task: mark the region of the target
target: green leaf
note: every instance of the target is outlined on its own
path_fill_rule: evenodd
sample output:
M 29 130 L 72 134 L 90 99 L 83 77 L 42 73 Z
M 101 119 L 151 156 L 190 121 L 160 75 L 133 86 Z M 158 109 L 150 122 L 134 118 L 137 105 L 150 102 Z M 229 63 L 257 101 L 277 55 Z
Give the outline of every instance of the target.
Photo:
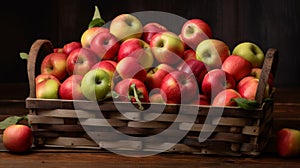
M 258 102 L 254 100 L 250 100 L 243 98 L 233 98 L 235 99 L 231 99 L 236 102 L 238 106 L 244 109 L 248 110 L 252 110 L 256 109 L 260 106 Z
M 11 116 L 9 117 L 8 117 L 4 120 L 0 122 L 0 129 L 5 129 L 9 126 L 12 125 L 17 124 L 24 119 L 26 119 L 26 116 L 21 116 L 23 117 L 17 116 Z
M 25 59 L 28 60 L 29 55 L 28 54 L 24 52 L 20 52 L 19 54 L 21 59 Z
M 105 23 L 105 22 L 101 17 L 100 12 L 97 6 L 95 6 L 94 16 L 93 17 L 90 23 L 89 24 L 88 28 L 96 27 L 100 27 L 104 25 Z

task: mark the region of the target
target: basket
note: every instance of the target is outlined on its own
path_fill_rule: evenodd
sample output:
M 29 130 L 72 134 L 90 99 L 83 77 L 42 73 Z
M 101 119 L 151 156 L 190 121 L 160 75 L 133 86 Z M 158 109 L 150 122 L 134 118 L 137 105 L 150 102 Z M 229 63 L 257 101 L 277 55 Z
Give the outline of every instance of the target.
M 70 149 L 76 148 L 123 152 L 138 154 L 166 152 L 171 153 L 202 154 L 209 154 L 231 156 L 259 156 L 268 142 L 268 140 L 272 133 L 272 123 L 273 101 L 263 101 L 266 82 L 268 78 L 270 71 L 274 71 L 276 63 L 275 58 L 278 54 L 276 49 L 268 49 L 266 54 L 261 77 L 259 81 L 256 98 L 257 102 L 261 104 L 261 107 L 254 110 L 246 110 L 239 107 L 217 107 L 197 105 L 180 104 L 142 104 L 146 107 L 151 108 L 151 111 L 144 112 L 136 108 L 132 108 L 132 103 L 111 101 L 95 102 L 84 100 L 40 99 L 35 98 L 35 81 L 37 66 L 37 59 L 45 57 L 49 53 L 53 52 L 53 48 L 52 44 L 49 40 L 39 39 L 34 42 L 30 50 L 28 62 L 28 74 L 30 89 L 30 94 L 26 101 L 26 106 L 29 110 L 28 116 L 34 135 L 34 143 L 36 147 L 54 147 Z M 120 108 L 126 112 L 119 113 Z

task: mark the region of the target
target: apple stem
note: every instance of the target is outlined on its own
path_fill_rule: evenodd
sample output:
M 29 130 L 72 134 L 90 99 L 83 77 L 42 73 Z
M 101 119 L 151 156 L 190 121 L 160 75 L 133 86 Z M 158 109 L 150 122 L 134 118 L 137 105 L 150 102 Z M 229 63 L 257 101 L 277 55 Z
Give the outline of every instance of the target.
M 144 109 L 139 98 L 138 92 L 136 87 L 135 84 L 132 84 L 130 87 L 133 89 L 134 97 L 138 105 L 140 110 L 143 110 Z

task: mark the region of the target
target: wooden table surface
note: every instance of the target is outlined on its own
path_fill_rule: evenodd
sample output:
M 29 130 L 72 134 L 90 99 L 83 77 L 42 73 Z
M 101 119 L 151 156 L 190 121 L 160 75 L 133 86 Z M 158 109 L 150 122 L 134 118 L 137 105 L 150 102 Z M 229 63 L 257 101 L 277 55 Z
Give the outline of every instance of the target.
M 207 155 L 172 154 L 164 153 L 152 156 L 144 157 L 131 157 L 121 156 L 113 153 L 93 150 L 88 151 L 64 149 L 33 149 L 30 153 L 24 154 L 13 154 L 5 150 L 0 139 L 0 168 L 4 167 L 8 168 L 11 167 L 15 168 L 22 167 L 41 167 L 45 168 L 50 167 L 70 167 L 74 168 L 78 167 L 82 168 L 89 167 L 99 167 L 103 168 L 128 167 L 132 168 L 135 167 L 173 167 L 187 168 L 194 167 L 264 167 L 300 167 L 300 156 L 292 158 L 280 158 L 276 152 L 275 143 L 275 138 L 274 135 L 263 153 L 259 156 L 254 158 L 248 157 L 227 157 Z M 286 127 L 300 129 L 300 87 L 298 88 L 278 88 L 275 95 L 274 118 L 273 128 L 275 132 L 281 128 Z M 16 103 L 22 104 L 22 101 L 16 101 Z

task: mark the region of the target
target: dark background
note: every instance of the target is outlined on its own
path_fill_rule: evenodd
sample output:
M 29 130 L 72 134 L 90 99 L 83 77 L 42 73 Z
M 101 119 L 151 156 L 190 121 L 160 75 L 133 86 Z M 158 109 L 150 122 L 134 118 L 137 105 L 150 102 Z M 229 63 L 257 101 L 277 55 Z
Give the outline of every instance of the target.
M 109 21 L 121 13 L 131 13 L 141 11 L 160 11 L 172 13 L 187 19 L 196 18 L 200 18 L 207 21 L 211 26 L 213 30 L 214 38 L 218 38 L 227 43 L 231 50 L 239 43 L 243 41 L 251 41 L 257 44 L 265 51 L 272 47 L 278 49 L 279 53 L 279 62 L 277 71 L 276 82 L 277 87 L 291 87 L 300 86 L 300 67 L 299 43 L 300 35 L 300 0 L 97 0 L 93 1 L 83 0 L 29 0 L 27 1 L 7 1 L 5 6 L 2 4 L 0 8 L 1 28 L 1 42 L 0 83 L 27 83 L 27 77 L 26 60 L 22 60 L 19 56 L 19 52 L 29 52 L 32 43 L 37 39 L 50 39 L 55 46 L 60 47 L 64 44 L 71 41 L 80 41 L 81 35 L 86 28 L 94 13 L 94 5 L 97 4 L 100 9 L 101 15 L 104 20 Z

